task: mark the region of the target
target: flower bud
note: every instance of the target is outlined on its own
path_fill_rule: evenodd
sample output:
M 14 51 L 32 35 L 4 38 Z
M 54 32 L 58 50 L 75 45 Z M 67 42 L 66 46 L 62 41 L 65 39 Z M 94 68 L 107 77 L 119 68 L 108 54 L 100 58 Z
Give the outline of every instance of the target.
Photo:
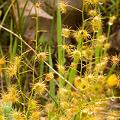
M 81 52 L 77 50 L 74 50 L 72 53 L 72 57 L 75 59 L 80 59 L 81 57 Z
M 61 101 L 67 101 L 70 95 L 70 91 L 65 88 L 60 88 L 59 90 L 59 94 Z
M 77 89 L 81 83 L 81 81 L 80 76 L 76 76 L 74 80 L 74 85 Z
M 69 109 L 69 105 L 68 102 L 61 102 L 60 104 L 61 108 L 67 110 L 65 109 Z
M 13 119 L 14 118 L 17 120 L 21 120 L 22 118 L 21 113 L 17 112 L 13 112 L 12 117 L 13 115 Z
M 94 32 L 98 32 L 102 27 L 102 22 L 100 16 L 95 16 L 91 22 L 92 28 Z
M 113 64 L 116 64 L 114 65 L 118 64 L 119 60 L 118 57 L 114 56 L 113 55 L 112 62 L 113 60 Z
M 12 77 L 17 74 L 17 66 L 15 65 L 13 65 L 8 68 L 6 69 L 8 69 L 8 73 L 10 77 Z
M 60 1 L 59 6 L 60 10 L 62 13 L 66 13 L 66 9 L 67 5 L 64 1 Z
M 43 82 L 36 82 L 38 83 L 34 84 L 34 88 L 36 92 L 40 95 L 42 95 L 45 90 L 46 86 Z
M 47 81 L 51 81 L 53 78 L 54 77 L 52 72 L 47 74 L 46 75 L 45 81 L 46 80 Z
M 74 32 L 74 37 L 78 43 L 81 39 L 86 38 L 87 38 L 88 34 L 86 30 L 79 30 Z
M 67 38 L 68 38 L 70 34 L 70 30 L 67 28 L 62 28 L 62 32 L 61 35 Z
M 116 18 L 117 17 L 113 16 L 109 18 L 109 22 L 108 23 L 109 25 L 113 25 L 113 24 L 116 19 Z
M 15 60 L 14 62 L 17 67 L 19 66 L 21 61 L 20 57 L 17 57 L 16 55 Z
M 90 16 L 95 17 L 97 15 L 97 11 L 95 10 L 90 10 L 89 13 Z
M 38 59 L 41 61 L 43 61 L 47 59 L 47 55 L 46 52 L 39 52 L 41 53 L 37 54 Z

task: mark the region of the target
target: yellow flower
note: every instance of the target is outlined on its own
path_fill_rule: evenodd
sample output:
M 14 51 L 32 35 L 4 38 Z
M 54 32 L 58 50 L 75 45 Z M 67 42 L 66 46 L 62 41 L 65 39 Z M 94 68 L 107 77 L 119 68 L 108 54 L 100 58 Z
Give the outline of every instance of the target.
M 4 116 L 0 115 L 0 120 L 4 120 Z
M 115 74 L 111 74 L 113 75 L 110 75 L 107 81 L 108 86 L 111 87 L 115 85 L 115 83 L 118 87 L 120 85 L 118 83 L 119 81 Z
M 78 88 L 81 82 L 80 76 L 76 76 L 74 80 L 74 85 L 77 89 Z
M 5 63 L 4 59 L 1 58 L 0 61 L 0 65 L 3 65 Z

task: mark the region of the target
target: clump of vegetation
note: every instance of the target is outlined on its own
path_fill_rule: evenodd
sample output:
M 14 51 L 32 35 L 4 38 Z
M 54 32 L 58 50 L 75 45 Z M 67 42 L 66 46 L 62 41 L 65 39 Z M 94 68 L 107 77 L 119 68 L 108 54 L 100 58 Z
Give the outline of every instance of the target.
M 117 24 L 117 17 L 119 17 L 119 0 L 82 0 L 83 5 L 82 10 L 79 9 L 74 6 L 69 5 L 69 2 L 59 1 L 57 12 L 57 56 L 56 58 L 57 64 L 53 62 L 54 50 L 48 43 L 45 46 L 45 41 L 41 39 L 44 39 L 37 33 L 41 32 L 38 21 L 39 19 L 40 1 L 35 5 L 38 11 L 37 11 L 35 19 L 36 21 L 36 39 L 32 41 L 35 43 L 31 45 L 23 39 L 22 33 L 20 30 L 23 23 L 23 18 L 25 11 L 23 8 L 21 15 L 19 12 L 19 7 L 18 0 L 15 1 L 11 0 L 11 3 L 9 7 L 4 14 L 0 27 L 1 30 L 7 31 L 2 38 L 5 36 L 10 37 L 9 49 L 6 53 L 2 44 L 0 46 L 0 77 L 1 86 L 0 105 L 0 120 L 88 120 L 102 120 L 106 119 L 111 120 L 116 120 L 120 118 L 119 111 L 115 109 L 111 110 L 110 105 L 111 101 L 119 100 L 120 98 L 115 89 L 119 89 L 119 72 L 115 72 L 115 68 L 119 63 L 119 54 L 116 54 L 116 56 L 112 56 L 108 55 L 107 50 L 110 48 L 111 44 L 109 41 L 111 26 L 116 22 Z M 65 26 L 65 24 L 63 28 L 61 22 L 62 22 L 61 15 L 66 13 L 68 7 L 78 11 L 82 14 L 82 24 L 77 30 L 73 30 L 72 27 Z M 4 26 L 5 18 L 7 21 L 8 12 L 12 6 L 14 12 L 14 6 L 13 2 L 17 4 L 19 16 L 19 21 L 15 22 L 11 16 L 10 21 L 10 28 L 8 29 Z M 104 25 L 103 21 L 105 18 L 109 19 L 107 23 L 108 27 L 108 31 L 106 33 L 103 31 Z M 71 39 L 75 40 L 76 44 L 72 44 L 67 41 Z M 111 65 L 108 71 L 106 68 L 111 61 Z M 25 8 L 28 0 L 26 0 L 24 7 Z M 69 59 L 67 62 L 66 55 Z M 1 2 L 3 5 L 4 1 L 2 0 Z M 69 66 L 66 65 L 69 61 Z M 53 30 L 53 23 L 51 29 Z M 105 12 L 108 10 L 108 14 Z M 51 37 L 53 34 L 51 31 Z

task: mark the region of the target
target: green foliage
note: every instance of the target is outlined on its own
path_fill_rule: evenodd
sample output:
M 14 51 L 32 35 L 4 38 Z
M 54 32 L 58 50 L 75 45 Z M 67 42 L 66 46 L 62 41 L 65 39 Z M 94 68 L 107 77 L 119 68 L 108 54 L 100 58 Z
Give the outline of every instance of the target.
M 112 111 L 108 108 L 109 100 L 116 99 L 116 98 L 120 99 L 120 96 L 115 96 L 116 94 L 114 89 L 120 87 L 119 82 L 119 72 L 117 73 L 114 71 L 119 62 L 119 55 L 113 56 L 112 57 L 107 54 L 107 51 L 111 45 L 109 41 L 110 32 L 111 28 L 118 19 L 120 10 L 119 9 L 119 0 L 109 0 L 111 1 L 103 0 L 83 0 L 83 5 L 82 10 L 70 5 L 66 2 L 57 0 L 59 4 L 56 12 L 54 7 L 53 12 L 53 18 L 57 14 L 57 19 L 56 32 L 57 30 L 56 44 L 52 40 L 54 33 L 54 28 L 55 18 L 52 20 L 50 37 L 49 40 L 51 41 L 46 41 L 47 37 L 40 36 L 39 32 L 43 32 L 39 26 L 40 25 L 39 20 L 40 1 L 35 5 L 38 9 L 34 18 L 36 22 L 36 35 L 35 40 L 28 41 L 24 40 L 24 36 L 25 32 L 27 26 L 25 24 L 29 18 L 27 15 L 27 20 L 24 21 L 24 16 L 28 0 L 26 0 L 21 13 L 20 12 L 19 0 L 10 0 L 17 5 L 18 19 L 19 21 L 15 22 L 15 16 L 9 16 L 8 13 L 12 13 L 12 8 L 14 12 L 14 4 L 11 3 L 7 8 L 8 9 L 3 9 L 2 14 L 4 13 L 4 16 L 0 15 L 2 20 L 0 26 L 1 33 L 0 58 L 0 78 L 2 93 L 1 90 L 0 107 L 0 119 L 13 120 L 21 120 L 25 119 L 34 120 L 44 119 L 53 120 L 87 120 L 98 119 L 102 120 L 107 119 L 115 119 L 120 118 L 119 111 Z M 69 29 L 67 25 L 62 26 L 62 20 L 64 19 L 61 14 L 65 14 L 67 12 L 67 8 L 80 12 L 82 24 L 77 30 L 73 30 L 71 26 Z M 106 17 L 110 19 L 104 24 L 108 24 L 108 29 L 106 33 L 104 33 L 103 28 L 103 21 Z M 109 61 L 112 63 L 109 70 L 107 72 L 106 67 Z M 72 38 L 76 44 L 72 44 L 69 42 Z M 4 4 L 4 1 L 0 1 L 1 4 Z M 3 26 L 11 26 L 8 28 Z M 54 48 L 56 46 L 57 52 Z M 69 15 L 73 11 L 70 11 Z M 105 113 L 101 111 L 106 111 Z M 57 64 L 55 63 L 57 60 Z M 66 55 L 68 58 L 67 60 Z

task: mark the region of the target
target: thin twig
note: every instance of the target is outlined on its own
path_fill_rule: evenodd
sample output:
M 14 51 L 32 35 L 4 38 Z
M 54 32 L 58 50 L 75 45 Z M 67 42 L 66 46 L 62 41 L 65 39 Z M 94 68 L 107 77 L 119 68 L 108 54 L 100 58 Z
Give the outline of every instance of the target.
M 29 44 L 25 42 L 22 38 L 13 32 L 6 28 L 0 25 L 1 28 L 7 31 L 17 37 L 18 39 L 22 40 L 24 44 L 30 48 L 34 53 L 36 51 L 30 46 L 29 45 Z
M 1 75 L 1 88 L 4 93 L 3 81 L 2 76 L 2 72 Z
M 0 7 L 1 10 L 7 3 L 8 2 L 4 2 Z

